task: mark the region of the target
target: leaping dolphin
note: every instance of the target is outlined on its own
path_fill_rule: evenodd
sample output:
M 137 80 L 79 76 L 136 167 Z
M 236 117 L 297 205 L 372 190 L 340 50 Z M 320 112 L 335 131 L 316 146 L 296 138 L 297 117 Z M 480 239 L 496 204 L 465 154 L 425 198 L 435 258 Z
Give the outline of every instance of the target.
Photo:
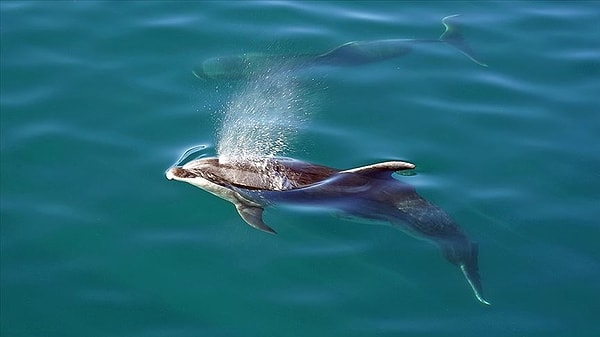
M 238 55 L 217 57 L 208 59 L 193 70 L 194 75 L 201 79 L 218 79 L 229 80 L 246 78 L 271 71 L 279 71 L 285 69 L 294 69 L 318 65 L 341 66 L 356 66 L 390 59 L 402 56 L 410 52 L 415 44 L 422 43 L 446 43 L 454 47 L 476 63 L 483 66 L 488 66 L 476 58 L 472 50 L 465 41 L 456 24 L 451 20 L 459 15 L 450 15 L 441 20 L 446 29 L 439 39 L 395 39 L 368 41 L 356 41 L 346 43 L 323 54 L 291 55 L 277 55 L 258 53 L 249 53 Z
M 459 267 L 472 289 L 476 298 L 483 304 L 490 304 L 484 297 L 478 269 L 478 247 L 444 211 L 418 195 L 413 187 L 392 177 L 393 172 L 412 169 L 416 167 L 411 163 L 400 161 L 389 161 L 346 170 L 340 170 L 282 157 L 272 157 L 256 160 L 225 162 L 216 157 L 195 159 L 182 166 L 174 166 L 167 170 L 166 179 L 186 182 L 209 192 L 234 204 L 241 218 L 254 228 L 270 233 L 275 234 L 274 230 L 263 222 L 262 215 L 265 207 L 273 205 L 300 205 L 336 209 L 350 215 L 371 220 L 387 222 L 409 234 L 430 241 L 439 247 L 444 257 L 451 263 Z

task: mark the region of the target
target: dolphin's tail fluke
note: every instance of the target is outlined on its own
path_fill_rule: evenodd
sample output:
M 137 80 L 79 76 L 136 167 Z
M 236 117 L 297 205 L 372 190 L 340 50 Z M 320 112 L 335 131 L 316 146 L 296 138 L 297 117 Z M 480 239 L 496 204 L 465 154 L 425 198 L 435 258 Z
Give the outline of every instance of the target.
M 459 266 L 465 277 L 472 289 L 476 298 L 482 303 L 488 305 L 492 305 L 484 297 L 478 269 L 478 245 L 475 243 L 471 243 L 470 258 L 460 263 Z
M 457 49 L 465 55 L 474 62 L 482 66 L 487 67 L 487 64 L 484 63 L 477 59 L 473 51 L 470 47 L 466 42 L 463 36 L 460 31 L 459 27 L 452 20 L 460 14 L 456 14 L 442 18 L 442 22 L 445 27 L 445 32 L 439 37 L 440 41 L 445 42 Z

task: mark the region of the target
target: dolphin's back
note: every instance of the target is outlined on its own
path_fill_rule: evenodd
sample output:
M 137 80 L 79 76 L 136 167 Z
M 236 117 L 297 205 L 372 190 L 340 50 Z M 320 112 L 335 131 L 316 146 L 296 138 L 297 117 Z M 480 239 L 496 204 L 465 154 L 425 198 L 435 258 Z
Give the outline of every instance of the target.
M 251 190 L 283 191 L 300 188 L 322 181 L 330 177 L 340 171 L 335 169 L 323 166 L 286 158 L 279 158 L 275 160 L 247 161 L 243 162 L 221 163 L 215 158 L 207 162 L 208 165 L 198 170 L 198 174 L 203 176 L 223 186 L 231 186 L 244 189 Z
M 411 48 L 409 44 L 411 40 L 379 40 L 377 41 L 357 41 L 344 44 L 316 58 L 315 61 L 318 64 L 342 66 L 350 66 L 361 65 L 393 58 L 401 56 L 410 52 Z

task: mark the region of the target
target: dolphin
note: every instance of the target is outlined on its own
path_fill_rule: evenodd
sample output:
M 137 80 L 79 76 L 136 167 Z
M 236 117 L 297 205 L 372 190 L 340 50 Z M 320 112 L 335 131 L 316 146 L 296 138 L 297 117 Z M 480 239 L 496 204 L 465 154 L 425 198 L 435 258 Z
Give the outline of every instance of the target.
M 490 305 L 484 296 L 478 268 L 478 247 L 444 211 L 421 197 L 413 187 L 393 177 L 395 172 L 416 168 L 414 164 L 402 161 L 388 161 L 351 169 L 341 170 L 283 157 L 271 157 L 240 161 L 224 161 L 217 157 L 208 157 L 193 160 L 181 166 L 173 166 L 166 171 L 167 179 L 185 182 L 205 190 L 234 204 L 241 218 L 251 226 L 267 233 L 276 234 L 275 230 L 264 223 L 262 216 L 265 207 L 276 205 L 288 205 L 335 209 L 351 216 L 388 223 L 415 237 L 429 241 L 438 246 L 443 256 L 451 263 L 459 267 L 477 299 L 483 304 Z
M 457 25 L 451 20 L 459 15 L 453 15 L 442 18 L 442 22 L 445 27 L 444 33 L 437 39 L 393 39 L 369 41 L 355 41 L 346 43 L 322 54 L 288 55 L 278 55 L 259 53 L 249 53 L 238 55 L 214 57 L 206 60 L 200 65 L 193 69 L 193 74 L 200 79 L 216 79 L 229 80 L 249 78 L 249 77 L 274 71 L 302 68 L 318 65 L 337 66 L 354 66 L 377 62 L 399 57 L 409 53 L 415 44 L 422 43 L 447 43 L 461 52 L 474 62 L 483 66 L 488 66 L 477 59 L 474 53 L 465 41 Z

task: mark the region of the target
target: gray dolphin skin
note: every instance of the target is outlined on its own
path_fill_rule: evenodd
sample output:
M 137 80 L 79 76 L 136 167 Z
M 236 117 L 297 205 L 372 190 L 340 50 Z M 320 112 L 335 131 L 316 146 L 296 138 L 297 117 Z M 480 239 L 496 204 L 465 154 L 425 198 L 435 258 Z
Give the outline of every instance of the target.
M 249 53 L 238 55 L 216 57 L 205 60 L 201 65 L 193 69 L 193 74 L 200 79 L 215 79 L 228 80 L 243 79 L 273 71 L 302 68 L 321 65 L 334 66 L 355 66 L 382 61 L 403 56 L 410 52 L 417 43 L 445 43 L 451 45 L 479 65 L 486 66 L 483 62 L 479 61 L 465 41 L 456 24 L 451 21 L 459 15 L 452 15 L 441 19 L 446 31 L 437 39 L 395 39 L 368 41 L 356 41 L 346 43 L 323 54 L 307 55 L 277 55 L 257 53 Z
M 275 234 L 274 230 L 263 222 L 262 215 L 265 207 L 275 205 L 307 206 L 338 210 L 349 215 L 370 220 L 386 222 L 416 237 L 429 241 L 438 246 L 445 258 L 451 263 L 459 267 L 472 289 L 476 298 L 483 304 L 490 304 L 484 297 L 478 269 L 478 246 L 468 238 L 461 228 L 441 209 L 418 195 L 414 188 L 393 177 L 394 172 L 413 169 L 413 164 L 401 161 L 389 161 L 346 170 L 340 170 L 283 157 L 271 157 L 257 160 L 222 162 L 216 156 L 193 160 L 182 166 L 171 167 L 166 173 L 167 179 L 186 182 L 209 192 L 234 204 L 242 219 L 256 229 Z

